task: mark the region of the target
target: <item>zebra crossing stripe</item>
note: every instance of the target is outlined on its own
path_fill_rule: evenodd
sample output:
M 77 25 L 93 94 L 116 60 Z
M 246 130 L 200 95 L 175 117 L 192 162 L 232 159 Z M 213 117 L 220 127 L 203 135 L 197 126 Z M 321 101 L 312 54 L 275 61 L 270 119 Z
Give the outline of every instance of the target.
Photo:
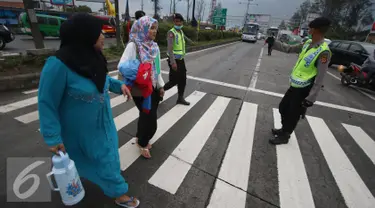
M 25 124 L 27 124 L 35 121 L 39 119 L 39 113 L 38 111 L 34 111 L 17 117 L 15 119 Z
M 375 165 L 375 141 L 373 140 L 359 127 L 346 124 L 343 124 L 344 127 L 355 141 L 362 149 L 369 158 Z
M 228 146 L 218 177 L 215 183 L 215 187 L 211 196 L 210 202 L 207 208 L 223 208 L 228 207 L 245 208 L 249 175 L 255 129 L 257 113 L 257 105 L 255 104 L 244 102 Z
M 136 119 L 138 118 L 139 114 L 137 107 L 134 107 L 129 110 L 125 112 L 114 118 L 114 120 L 116 127 L 117 131 L 118 131 L 132 122 Z M 178 88 L 174 87 L 169 90 L 165 92 L 164 98 L 162 102 L 163 102 L 171 97 L 177 93 L 177 89 Z
M 288 145 L 276 145 L 277 162 L 279 182 L 279 189 L 280 207 L 283 208 L 313 208 L 315 207 L 309 182 L 302 157 L 298 143 L 295 133 L 292 133 Z M 281 128 L 281 117 L 277 109 L 273 109 L 274 125 L 277 129 Z
M 345 201 L 348 208 L 373 208 L 375 204 L 375 199 L 355 169 L 330 130 L 323 120 L 320 118 L 310 116 L 306 116 L 311 128 L 327 162 L 331 172 L 336 182 Z
M 30 90 L 22 92 L 24 94 L 31 94 L 39 91 L 37 90 L 39 89 L 32 89 L 34 90 Z
M 191 167 L 192 163 L 193 163 L 203 147 L 223 114 L 231 99 L 222 97 L 217 97 L 211 106 L 194 126 L 178 146 L 167 159 L 159 168 L 151 178 L 148 183 L 167 191 L 172 194 L 175 194 Z
M 22 108 L 32 105 L 36 104 L 38 102 L 38 98 L 39 97 L 35 96 L 33 97 L 19 101 L 2 106 L 0 106 L 0 113 L 6 113 Z
M 160 137 L 164 134 L 179 120 L 194 106 L 204 97 L 206 93 L 196 91 L 186 98 L 187 101 L 190 102 L 190 106 L 176 105 L 164 115 L 158 119 L 158 128 L 150 143 L 151 144 L 155 143 Z M 126 170 L 127 168 L 137 160 L 140 155 L 140 151 L 135 144 L 135 138 L 134 138 L 119 148 L 119 152 L 120 156 L 120 164 L 122 171 Z

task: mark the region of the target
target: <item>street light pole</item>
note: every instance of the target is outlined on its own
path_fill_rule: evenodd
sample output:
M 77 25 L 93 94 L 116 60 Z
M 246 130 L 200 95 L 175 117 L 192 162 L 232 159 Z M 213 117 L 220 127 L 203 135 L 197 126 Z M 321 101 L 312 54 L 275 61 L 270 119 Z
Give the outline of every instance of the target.
M 121 43 L 121 36 L 120 38 L 121 33 L 120 24 L 121 24 L 119 16 L 119 1 L 117 0 L 115 0 L 115 5 L 116 21 L 116 40 L 117 46 L 123 45 Z
M 44 48 L 44 45 L 43 38 L 38 26 L 38 23 L 35 11 L 31 0 L 23 0 L 23 2 L 30 25 L 34 43 L 36 49 L 40 49 Z
M 193 0 L 192 16 L 191 26 L 192 25 L 193 27 L 197 27 L 198 23 L 195 17 L 195 2 L 197 1 Z

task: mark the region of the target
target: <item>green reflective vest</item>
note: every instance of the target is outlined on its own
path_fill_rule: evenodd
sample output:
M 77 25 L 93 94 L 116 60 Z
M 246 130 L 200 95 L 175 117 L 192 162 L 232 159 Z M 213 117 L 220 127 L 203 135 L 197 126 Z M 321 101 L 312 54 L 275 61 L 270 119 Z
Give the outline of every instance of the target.
M 304 45 L 300 54 L 297 62 L 290 76 L 290 84 L 292 87 L 301 88 L 311 85 L 317 73 L 317 68 L 315 64 L 316 61 L 319 56 L 322 52 L 327 51 L 331 52 L 326 42 L 324 42 L 317 48 L 311 48 L 309 51 L 308 48 L 312 40 L 308 40 Z
M 173 52 L 174 54 L 176 59 L 183 59 L 185 55 L 185 41 L 184 34 L 182 30 L 181 29 L 179 33 L 175 28 L 173 28 L 169 31 L 172 32 L 174 35 L 173 48 Z

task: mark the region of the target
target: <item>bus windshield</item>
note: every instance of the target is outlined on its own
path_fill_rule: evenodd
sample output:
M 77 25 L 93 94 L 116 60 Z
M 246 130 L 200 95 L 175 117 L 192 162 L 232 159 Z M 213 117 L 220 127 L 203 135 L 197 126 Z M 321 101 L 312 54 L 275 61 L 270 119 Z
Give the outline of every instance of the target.
M 258 34 L 259 26 L 256 24 L 246 24 L 244 25 L 243 34 L 256 35 Z
M 267 35 L 271 35 L 276 36 L 278 35 L 279 29 L 277 28 L 269 28 L 267 31 Z

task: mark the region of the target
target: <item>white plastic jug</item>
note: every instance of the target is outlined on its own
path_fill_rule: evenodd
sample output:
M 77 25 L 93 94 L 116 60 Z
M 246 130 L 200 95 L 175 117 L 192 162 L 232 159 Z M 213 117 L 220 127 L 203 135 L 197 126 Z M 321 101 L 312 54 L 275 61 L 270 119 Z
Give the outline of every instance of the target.
M 59 151 L 59 155 L 54 155 L 52 158 L 53 167 L 51 172 L 46 175 L 51 188 L 54 191 L 59 191 L 63 202 L 67 206 L 75 205 L 83 199 L 85 192 L 81 182 L 80 178 L 76 169 L 75 164 L 69 157 L 67 153 L 64 154 L 63 152 Z M 53 174 L 57 185 L 57 187 L 54 187 L 51 178 Z

